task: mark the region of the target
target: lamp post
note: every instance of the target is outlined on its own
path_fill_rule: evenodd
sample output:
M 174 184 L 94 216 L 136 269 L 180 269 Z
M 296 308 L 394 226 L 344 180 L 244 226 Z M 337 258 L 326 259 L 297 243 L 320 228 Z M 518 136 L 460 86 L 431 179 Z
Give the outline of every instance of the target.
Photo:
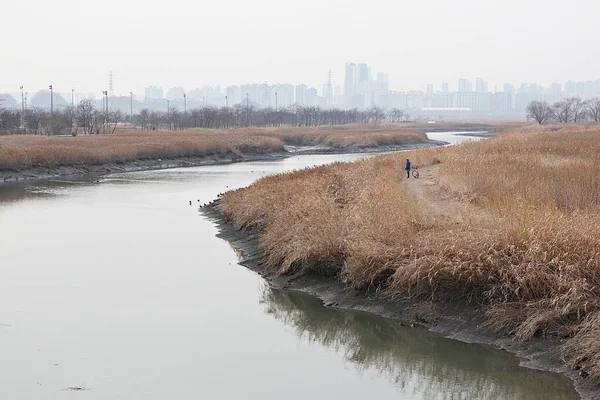
M 134 127 L 133 118 L 133 92 L 129 92 L 130 94 L 130 122 L 132 127 Z
M 170 106 L 170 100 L 168 99 L 166 100 L 167 104 L 167 121 L 169 129 L 170 131 L 171 129 L 171 124 L 170 109 L 169 104 Z
M 49 85 L 50 95 L 51 111 L 51 116 L 53 116 L 53 85 Z
M 277 91 L 275 91 L 275 95 L 276 111 L 275 109 L 276 115 L 276 121 L 277 125 L 279 125 L 278 116 L 278 95 Z
M 249 93 L 246 93 L 247 103 L 247 108 L 246 112 L 247 116 L 247 126 L 249 126 L 250 117 L 249 112 Z
M 20 86 L 21 94 L 21 102 L 22 104 L 21 103 L 22 109 L 22 116 L 24 113 L 24 86 Z
M 228 96 L 227 95 L 225 96 L 226 108 L 228 108 Z
M 71 90 L 72 94 L 72 106 L 74 106 L 74 89 Z
M 102 91 L 103 97 L 104 124 L 104 131 L 106 128 L 108 116 L 108 91 Z M 105 104 L 107 105 L 104 106 L 104 103 Z
M 184 92 L 183 96 L 184 102 L 184 116 L 187 117 L 187 96 Z

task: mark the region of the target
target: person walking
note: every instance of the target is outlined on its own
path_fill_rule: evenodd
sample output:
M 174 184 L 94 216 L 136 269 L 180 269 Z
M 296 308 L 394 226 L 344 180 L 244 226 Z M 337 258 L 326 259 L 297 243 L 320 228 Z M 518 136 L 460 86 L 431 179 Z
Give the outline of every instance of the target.
M 407 178 L 410 178 L 411 163 L 409 159 L 406 159 L 406 163 L 405 168 L 407 174 Z

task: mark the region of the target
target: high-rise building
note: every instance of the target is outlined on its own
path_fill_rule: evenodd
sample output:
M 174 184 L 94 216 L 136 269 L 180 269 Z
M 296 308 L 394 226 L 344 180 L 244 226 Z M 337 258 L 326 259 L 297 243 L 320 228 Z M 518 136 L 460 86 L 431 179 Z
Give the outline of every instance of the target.
M 449 91 L 449 84 L 447 82 L 443 82 L 442 85 L 442 93 L 448 93 Z
M 348 96 L 356 93 L 356 87 L 358 79 L 358 74 L 357 67 L 356 63 L 346 63 L 345 66 L 344 90 L 344 95 Z
M 427 84 L 426 93 L 429 97 L 430 96 L 434 94 L 434 85 L 432 84 Z
M 472 92 L 473 89 L 472 84 L 470 81 L 464 78 L 462 78 L 458 80 L 458 92 Z
M 479 93 L 488 93 L 488 83 L 482 78 L 478 77 L 477 79 L 476 77 L 476 92 Z
M 306 105 L 307 103 L 307 86 L 304 84 L 300 84 L 302 85 L 297 85 L 295 88 L 295 103 L 299 105 Z
M 160 87 L 154 86 L 150 86 L 145 88 L 144 92 L 145 94 L 145 98 L 149 100 L 163 99 L 164 97 L 164 92 L 162 88 Z
M 182 99 L 185 92 L 184 88 L 180 87 L 174 87 L 170 89 L 169 89 L 166 94 L 166 98 L 170 100 L 178 100 Z

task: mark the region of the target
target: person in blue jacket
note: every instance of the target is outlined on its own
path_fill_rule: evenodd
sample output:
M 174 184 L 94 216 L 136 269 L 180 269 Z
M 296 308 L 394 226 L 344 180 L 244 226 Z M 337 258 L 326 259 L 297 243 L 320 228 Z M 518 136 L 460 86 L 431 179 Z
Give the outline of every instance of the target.
M 411 163 L 409 159 L 406 159 L 406 162 L 405 169 L 407 173 L 407 178 L 410 178 Z

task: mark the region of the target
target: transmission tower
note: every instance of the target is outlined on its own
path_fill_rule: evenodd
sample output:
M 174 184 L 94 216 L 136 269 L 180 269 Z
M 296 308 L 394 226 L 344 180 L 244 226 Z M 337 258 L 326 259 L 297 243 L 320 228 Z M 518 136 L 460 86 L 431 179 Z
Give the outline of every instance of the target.
M 332 79 L 333 75 L 331 69 L 329 69 L 327 73 L 326 94 L 325 92 L 326 102 L 327 106 L 330 107 L 333 105 L 333 88 Z
M 113 74 L 111 70 L 109 73 L 109 96 L 111 96 L 112 97 L 114 93 L 114 83 Z

